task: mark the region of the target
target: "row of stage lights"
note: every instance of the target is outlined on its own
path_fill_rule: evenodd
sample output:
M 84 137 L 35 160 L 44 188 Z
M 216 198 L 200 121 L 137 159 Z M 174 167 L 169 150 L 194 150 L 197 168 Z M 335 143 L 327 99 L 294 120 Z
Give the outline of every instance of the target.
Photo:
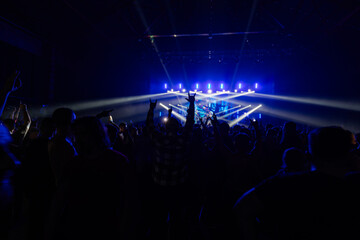
M 207 93 L 212 93 L 212 85 L 213 84 L 209 83 L 207 85 Z M 181 83 L 178 86 L 178 91 L 186 92 L 186 90 Z M 238 85 L 238 89 L 235 89 L 234 92 L 238 92 L 243 87 L 241 82 Z M 221 91 L 225 91 L 223 82 L 220 85 L 220 89 Z M 195 92 L 199 90 L 199 84 L 196 84 L 195 87 Z M 255 89 L 257 89 L 259 88 L 259 84 L 257 83 L 255 83 L 254 86 Z M 164 85 L 165 90 L 168 90 L 168 85 L 166 82 Z M 169 91 L 173 92 L 174 90 L 173 88 Z M 252 89 L 248 89 L 249 93 L 251 90 Z

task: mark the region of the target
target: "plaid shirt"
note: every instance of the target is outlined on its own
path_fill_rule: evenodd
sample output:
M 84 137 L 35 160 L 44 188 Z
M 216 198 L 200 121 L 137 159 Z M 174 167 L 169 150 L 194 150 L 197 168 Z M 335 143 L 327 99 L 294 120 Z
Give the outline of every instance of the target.
M 165 134 L 158 133 L 153 137 L 154 148 L 153 174 L 152 174 L 154 182 L 160 185 L 165 186 L 174 186 L 185 182 L 188 176 L 188 151 L 187 151 L 189 142 L 187 137 L 183 135 Z
M 188 154 L 189 138 L 190 132 L 194 123 L 194 102 L 190 102 L 184 132 L 182 135 L 168 133 L 166 134 L 155 131 L 153 118 L 154 114 L 153 109 L 150 108 L 147 116 L 146 125 L 147 130 L 153 141 L 154 145 L 154 151 L 153 172 L 152 176 L 155 183 L 164 186 L 174 186 L 185 182 L 188 175 Z

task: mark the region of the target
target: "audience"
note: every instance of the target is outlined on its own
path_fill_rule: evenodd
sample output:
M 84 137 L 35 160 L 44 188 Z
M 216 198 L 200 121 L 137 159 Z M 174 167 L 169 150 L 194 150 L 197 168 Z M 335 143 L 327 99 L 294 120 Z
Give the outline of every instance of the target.
M 357 193 L 360 177 L 359 135 L 338 127 L 326 127 L 314 129 L 311 133 L 299 130 L 294 122 L 288 122 L 282 127 L 269 124 L 263 127 L 261 123 L 251 120 L 248 126 L 238 125 L 231 127 L 225 122 L 217 120 L 216 114 L 195 125 L 195 95 L 188 95 L 189 108 L 184 126 L 172 114 L 172 109 L 168 109 L 168 122 L 156 124 L 153 116 L 158 101 L 151 101 L 145 125 L 121 122 L 118 126 L 110 115 L 111 110 L 106 110 L 93 117 L 89 116 L 76 119 L 75 113 L 70 108 L 57 108 L 51 117 L 31 120 L 26 104 L 21 103 L 7 119 L 2 116 L 8 96 L 22 86 L 17 70 L 6 82 L 0 93 L 0 114 L 3 120 L 0 125 L 0 239 L 16 239 L 16 233 L 23 229 L 24 239 L 228 239 L 321 239 L 333 237 L 342 238 L 359 237 L 359 197 Z M 108 123 L 102 124 L 101 119 L 106 118 Z

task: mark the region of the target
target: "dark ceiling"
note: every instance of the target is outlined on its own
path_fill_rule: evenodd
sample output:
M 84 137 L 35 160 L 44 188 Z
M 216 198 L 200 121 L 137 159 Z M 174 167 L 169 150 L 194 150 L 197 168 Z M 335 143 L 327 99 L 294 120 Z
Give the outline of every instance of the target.
M 13 0 L 1 2 L 0 14 L 2 20 L 41 41 L 45 46 L 56 50 L 56 70 L 55 96 L 53 100 L 93 98 L 109 96 L 132 94 L 138 90 L 144 92 L 158 79 L 182 79 L 189 82 L 193 78 L 203 74 L 205 70 L 224 72 L 223 77 L 230 79 L 238 74 L 234 69 L 239 68 L 238 72 L 248 70 L 247 75 L 251 75 L 254 71 L 261 72 L 273 79 L 280 79 L 277 85 L 280 92 L 285 88 L 299 90 L 300 82 L 313 83 L 313 81 L 296 78 L 290 85 L 281 80 L 304 72 L 312 72 L 302 77 L 308 79 L 310 75 L 321 76 L 330 68 L 338 67 L 340 72 L 350 70 L 348 85 L 359 75 L 359 50 L 358 43 L 360 39 L 360 0 L 338 0 L 242 0 L 233 1 L 221 0 L 172 1 L 158 0 L 82 0 L 39 0 L 33 1 Z M 70 84 L 75 89 L 64 96 L 56 92 L 62 93 Z M 85 81 L 88 91 L 82 97 L 79 93 Z M 151 35 L 172 35 L 150 39 Z M 117 91 L 109 90 L 109 85 L 116 85 Z M 318 72 L 313 69 L 315 63 L 319 63 Z M 332 72 L 323 78 L 341 74 Z M 232 31 L 238 34 L 223 35 Z M 173 37 L 178 35 L 189 34 L 183 37 Z M 194 36 L 197 34 L 209 34 L 205 36 Z M 280 76 L 280 71 L 284 71 L 285 76 Z M 96 79 L 103 80 L 100 85 Z M 244 34 L 240 32 L 249 32 L 252 34 Z M 311 90 L 303 88 L 304 92 Z M 319 86 L 324 83 L 320 81 Z

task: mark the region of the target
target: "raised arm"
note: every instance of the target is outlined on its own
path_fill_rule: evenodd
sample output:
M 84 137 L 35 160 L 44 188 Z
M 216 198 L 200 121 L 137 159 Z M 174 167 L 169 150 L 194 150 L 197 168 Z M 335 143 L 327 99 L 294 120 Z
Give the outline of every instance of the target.
M 151 134 L 153 132 L 154 128 L 154 111 L 156 107 L 157 101 L 156 99 L 155 102 L 152 102 L 150 98 L 149 103 L 150 101 L 150 105 L 146 120 L 146 125 L 145 127 L 148 134 Z
M 262 143 L 262 139 L 261 132 L 260 130 L 258 121 L 250 119 L 250 127 L 251 125 L 254 129 L 255 133 L 255 143 L 254 147 L 251 152 L 251 155 L 256 158 L 260 157 L 260 155 L 262 152 L 262 147 L 263 149 Z
M 2 116 L 6 103 L 7 99 L 10 94 L 10 93 L 15 91 L 21 87 L 21 82 L 19 77 L 20 75 L 20 71 L 15 71 L 11 76 L 11 77 L 6 80 L 4 85 L 0 90 L 0 117 Z
M 21 103 L 19 107 L 20 110 L 23 116 L 23 121 L 24 121 L 23 125 L 27 128 L 29 128 L 31 123 L 31 118 L 27 108 L 27 105 L 22 103 Z
M 185 99 L 190 103 L 189 107 L 187 111 L 187 116 L 186 120 L 185 129 L 186 132 L 190 132 L 191 131 L 195 121 L 194 122 L 195 110 L 195 100 L 196 92 L 192 97 L 189 92 L 188 94 L 188 98 Z
M 168 110 L 168 119 L 172 118 L 171 117 L 172 112 L 172 108 L 171 106 Z

